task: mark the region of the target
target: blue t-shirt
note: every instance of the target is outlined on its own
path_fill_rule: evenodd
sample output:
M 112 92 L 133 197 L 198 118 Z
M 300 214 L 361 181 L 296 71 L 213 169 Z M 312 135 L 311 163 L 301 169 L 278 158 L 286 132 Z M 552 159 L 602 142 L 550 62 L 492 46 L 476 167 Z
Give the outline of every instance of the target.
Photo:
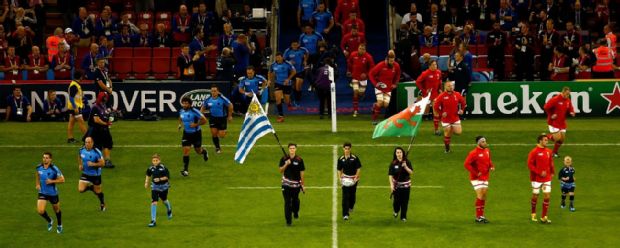
M 93 148 L 89 150 L 84 147 L 82 147 L 79 152 L 80 157 L 82 161 L 83 173 L 84 174 L 90 176 L 100 176 L 101 174 L 101 167 L 94 167 L 88 166 L 88 162 L 96 163 L 97 162 L 102 158 L 102 154 L 100 150 L 96 148 Z
M 44 194 L 50 196 L 54 196 L 58 195 L 58 191 L 55 184 L 46 184 L 46 180 L 49 179 L 55 180 L 59 177 L 63 176 L 59 168 L 53 164 L 52 164 L 46 169 L 43 164 L 39 164 L 36 168 L 37 172 L 39 176 L 40 184 L 40 189 L 38 193 Z
M 228 106 L 230 106 L 231 102 L 224 96 L 220 94 L 217 98 L 215 98 L 211 96 L 204 100 L 203 105 L 207 109 L 209 110 L 212 117 L 226 117 L 228 113 Z
M 289 74 L 292 70 L 294 74 L 296 71 L 293 65 L 286 61 L 282 62 L 284 63 L 279 63 L 275 62 L 271 64 L 270 69 L 269 71 L 275 74 L 275 83 L 278 84 L 283 85 L 285 80 L 289 77 Z
M 284 59 L 291 63 L 295 68 L 297 72 L 300 72 L 304 70 L 304 66 L 303 63 L 304 59 L 304 55 L 308 54 L 309 56 L 309 50 L 303 47 L 299 47 L 299 49 L 297 49 L 287 48 L 283 54 Z
M 323 40 L 323 38 L 319 33 L 315 32 L 311 34 L 309 34 L 309 35 L 305 33 L 301 34 L 299 38 L 300 44 L 301 46 L 306 48 L 309 52 L 312 55 L 317 53 L 318 51 L 318 42 L 322 40 Z
M 17 108 L 21 109 L 21 113 L 20 117 L 28 115 L 27 114 L 27 107 L 31 105 L 27 97 L 23 95 L 19 99 L 15 99 L 14 95 L 9 95 L 6 101 L 8 106 L 10 106 L 11 110 L 11 116 L 14 117 L 18 116 L 17 113 Z
M 236 41 L 235 40 L 232 44 L 233 55 L 236 61 L 235 65 L 234 70 L 237 75 L 240 75 L 244 73 L 246 69 L 249 64 L 250 56 L 250 51 L 248 47 L 247 46 Z
M 325 10 L 327 11 L 321 12 L 315 11 L 312 15 L 313 22 L 315 23 L 315 29 L 318 33 L 322 33 L 324 29 L 328 27 L 329 26 L 329 22 L 333 19 L 333 15 L 329 11 Z
M 263 82 L 267 81 L 263 76 L 259 75 L 255 75 L 253 78 L 243 77 L 242 76 L 239 80 L 239 87 L 243 89 L 245 93 L 246 92 L 254 92 L 254 94 L 258 94 L 259 90 L 259 87 L 262 86 Z
M 312 17 L 312 13 L 315 11 L 318 6 L 318 0 L 300 0 L 299 3 L 299 7 L 302 11 L 302 15 L 301 20 L 305 21 L 309 21 Z
M 193 133 L 201 130 L 200 126 L 193 128 L 189 126 L 193 123 L 198 123 L 202 117 L 202 113 L 198 110 L 194 108 L 191 108 L 187 110 L 183 109 L 180 110 L 180 117 L 183 123 L 184 127 L 184 132 L 187 133 Z

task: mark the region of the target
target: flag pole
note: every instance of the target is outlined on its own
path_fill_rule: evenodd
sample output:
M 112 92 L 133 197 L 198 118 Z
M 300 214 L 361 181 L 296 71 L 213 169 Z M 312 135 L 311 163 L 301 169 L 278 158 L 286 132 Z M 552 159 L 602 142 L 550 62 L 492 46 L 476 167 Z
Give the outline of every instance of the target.
M 415 139 L 415 136 L 412 136 L 410 140 L 410 143 L 409 144 L 406 152 L 405 154 L 407 157 L 409 153 L 413 143 Z
M 282 145 L 276 132 L 274 131 L 273 133 L 280 147 L 282 152 L 283 152 L 283 154 L 285 157 L 288 156 L 285 151 L 285 150 Z

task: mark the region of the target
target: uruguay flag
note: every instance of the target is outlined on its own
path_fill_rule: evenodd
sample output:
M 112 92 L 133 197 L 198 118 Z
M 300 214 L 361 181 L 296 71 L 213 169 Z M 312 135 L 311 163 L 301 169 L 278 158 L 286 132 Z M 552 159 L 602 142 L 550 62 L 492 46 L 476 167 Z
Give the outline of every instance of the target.
M 234 160 L 239 163 L 242 164 L 255 143 L 261 137 L 269 133 L 275 133 L 275 131 L 270 123 L 255 94 L 254 94 L 246 114 L 244 122 L 241 129 Z

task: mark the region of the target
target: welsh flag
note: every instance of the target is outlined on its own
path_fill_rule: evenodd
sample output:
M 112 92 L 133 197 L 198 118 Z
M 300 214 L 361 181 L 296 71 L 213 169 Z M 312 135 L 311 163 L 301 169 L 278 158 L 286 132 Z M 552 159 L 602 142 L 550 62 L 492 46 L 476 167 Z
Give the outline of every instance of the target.
M 423 118 L 422 117 L 430 101 L 430 93 L 429 95 L 418 101 L 413 105 L 405 109 L 399 113 L 392 116 L 376 125 L 372 138 L 385 137 L 415 136 L 421 124 Z

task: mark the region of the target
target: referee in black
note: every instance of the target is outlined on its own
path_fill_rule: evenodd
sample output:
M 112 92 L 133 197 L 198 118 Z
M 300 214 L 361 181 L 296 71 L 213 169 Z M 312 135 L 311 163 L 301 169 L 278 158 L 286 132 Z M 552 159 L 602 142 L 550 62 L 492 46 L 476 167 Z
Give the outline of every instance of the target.
M 299 216 L 300 202 L 299 197 L 299 193 L 304 190 L 304 175 L 305 167 L 303 159 L 296 155 L 297 144 L 292 143 L 288 143 L 289 155 L 281 157 L 279 164 L 279 171 L 282 175 L 282 192 L 284 200 L 284 212 L 287 226 L 291 226 L 292 222 L 292 218 L 293 216 L 296 220 Z
M 343 147 L 344 155 L 339 158 L 337 165 L 338 175 L 341 180 L 342 190 L 342 208 L 343 220 L 348 220 L 350 212 L 352 212 L 356 201 L 356 191 L 360 175 L 360 171 L 362 166 L 359 157 L 351 153 L 351 148 L 352 146 L 350 142 L 344 142 Z

